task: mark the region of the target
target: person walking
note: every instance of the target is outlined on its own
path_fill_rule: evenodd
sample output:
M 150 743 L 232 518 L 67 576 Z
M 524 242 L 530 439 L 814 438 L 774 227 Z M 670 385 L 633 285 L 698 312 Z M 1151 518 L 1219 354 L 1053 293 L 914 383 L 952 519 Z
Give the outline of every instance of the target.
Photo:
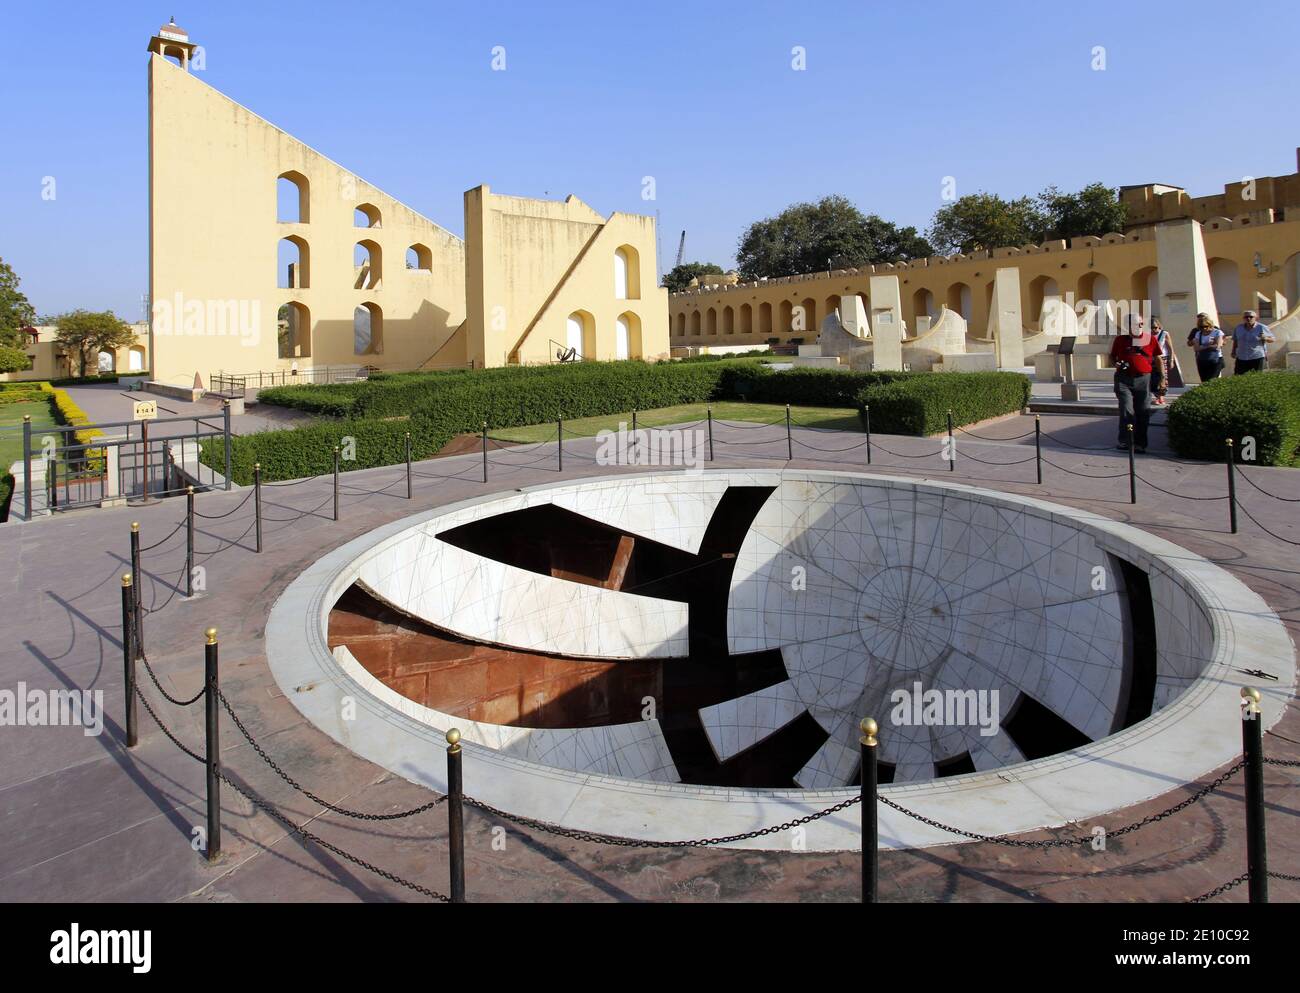
M 1119 401 L 1118 450 L 1128 450 L 1130 434 L 1128 428 L 1132 425 L 1132 443 L 1136 452 L 1145 453 L 1148 443 L 1148 425 L 1150 416 L 1151 388 L 1153 372 L 1160 376 L 1163 359 L 1159 346 L 1151 334 L 1145 330 L 1145 322 L 1141 315 L 1134 313 L 1127 316 L 1127 333 L 1116 336 L 1109 353 L 1114 365 L 1114 391 Z
M 1203 383 L 1219 378 L 1223 369 L 1223 348 L 1224 334 L 1207 313 L 1199 313 L 1197 317 L 1197 325 L 1188 336 L 1188 344 L 1194 349 L 1199 379 Z
M 1268 327 L 1258 322 L 1257 313 L 1253 310 L 1248 310 L 1243 313 L 1243 320 L 1234 330 L 1233 335 L 1232 356 L 1234 360 L 1234 376 L 1248 372 L 1265 370 L 1267 361 L 1267 344 L 1276 340 Z
M 1153 385 L 1154 404 L 1165 405 L 1165 399 L 1170 385 L 1180 389 L 1184 384 L 1170 338 L 1158 318 L 1153 318 L 1151 324 L 1153 337 L 1159 346 L 1163 360 L 1160 366 L 1158 378 Z

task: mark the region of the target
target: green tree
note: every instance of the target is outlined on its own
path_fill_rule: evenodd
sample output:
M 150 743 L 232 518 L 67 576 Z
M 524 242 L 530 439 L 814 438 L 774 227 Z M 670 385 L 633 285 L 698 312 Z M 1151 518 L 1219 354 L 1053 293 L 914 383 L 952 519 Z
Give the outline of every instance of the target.
M 36 317 L 35 310 L 19 288 L 20 280 L 10 265 L 0 259 L 0 344 L 13 347 L 21 344 L 19 329 L 34 324 Z
M 17 348 L 6 345 L 0 345 L 0 373 L 8 373 L 24 371 L 30 368 L 29 359 L 25 352 Z
M 875 215 L 865 215 L 845 197 L 832 194 L 815 203 L 800 203 L 789 206 L 777 216 L 756 222 L 741 236 L 737 253 L 738 271 L 743 280 L 809 273 L 835 268 L 850 268 L 933 255 L 931 245 L 911 227 L 901 228 Z
M 76 353 L 79 358 L 80 375 L 85 377 L 88 355 L 97 354 L 100 350 L 113 351 L 131 344 L 135 341 L 135 335 L 131 328 L 111 311 L 91 312 L 79 309 L 59 316 L 54 322 L 57 326 L 56 341 L 65 349 Z
M 1053 186 L 1044 190 L 1038 197 L 1042 212 L 1048 217 L 1046 237 L 1053 239 L 1068 239 L 1089 235 L 1099 236 L 1112 232 L 1122 232 L 1128 212 L 1119 197 L 1119 190 L 1098 182 L 1090 184 L 1074 194 L 1062 193 Z
M 681 264 L 676 266 L 662 277 L 661 285 L 668 288 L 670 292 L 680 292 L 688 288 L 692 279 L 707 274 L 721 274 L 725 271 L 719 266 L 713 263 L 690 262 Z
M 994 194 L 978 192 L 962 197 L 940 208 L 935 214 L 927 234 L 928 238 L 940 251 L 968 253 L 979 250 L 1041 242 L 1048 227 L 1048 219 L 1038 202 L 1028 196 L 1009 201 Z

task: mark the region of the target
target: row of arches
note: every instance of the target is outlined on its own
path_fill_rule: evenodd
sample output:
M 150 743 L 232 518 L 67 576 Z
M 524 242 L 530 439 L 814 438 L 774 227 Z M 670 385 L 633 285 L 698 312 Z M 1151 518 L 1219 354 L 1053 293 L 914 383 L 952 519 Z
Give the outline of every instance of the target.
M 796 334 L 819 330 L 819 319 L 841 307 L 843 296 L 835 294 L 820 302 L 808 297 L 799 304 L 781 300 L 774 314 L 772 303 L 729 305 L 679 312 L 672 317 L 672 333 L 678 336 L 744 334 Z M 1072 291 L 1075 303 L 1092 301 L 1100 314 L 1112 313 L 1120 301 L 1149 301 L 1152 316 L 1161 317 L 1161 288 L 1157 266 L 1149 265 L 1130 273 L 1126 285 L 1120 285 L 1103 272 L 1094 269 L 1080 275 L 1072 286 L 1050 275 L 1039 275 L 1022 286 L 1023 318 L 1028 326 L 1038 328 L 1049 299 L 1066 300 L 1066 294 Z M 962 281 L 950 284 L 939 294 L 926 287 L 917 288 L 904 302 L 904 315 L 914 328 L 917 317 L 938 318 L 944 305 L 970 322 L 977 318 L 976 300 L 983 306 L 977 316 L 987 316 L 992 304 L 994 284 L 990 279 L 981 286 Z M 1213 256 L 1207 260 L 1215 306 L 1222 318 L 1234 318 L 1249 306 L 1260 310 L 1263 317 L 1282 316 L 1266 314 L 1267 302 L 1248 301 L 1243 293 L 1240 267 L 1234 259 Z M 1285 295 L 1290 307 L 1300 303 L 1300 253 L 1295 253 L 1283 263 Z M 801 308 L 804 316 L 801 323 L 796 320 Z M 972 327 L 973 332 L 980 335 L 984 329 Z
M 311 284 L 309 243 L 302 236 L 292 235 L 280 239 L 277 251 L 277 289 L 309 289 Z M 362 239 L 355 244 L 353 253 L 354 289 L 378 289 L 383 277 L 383 250 L 379 243 L 370 239 Z M 427 246 L 418 243 L 407 247 L 405 265 L 407 271 L 432 272 L 432 252 Z
M 101 374 L 109 374 L 119 372 L 117 365 L 117 356 L 115 352 L 108 350 L 100 350 L 97 357 L 97 371 Z M 145 351 L 143 346 L 129 346 L 127 354 L 129 372 L 143 372 L 145 368 Z
M 278 333 L 278 357 L 282 359 L 309 358 L 312 354 L 313 330 L 311 314 L 308 306 L 300 301 L 289 301 L 280 307 L 277 315 Z M 353 354 L 358 356 L 383 354 L 383 308 L 372 302 L 365 302 L 354 308 L 352 323 L 353 339 Z
M 597 331 L 596 322 L 591 312 L 579 310 L 570 314 L 566 320 L 564 348 L 573 352 L 575 358 L 592 359 L 597 358 Z M 629 310 L 616 318 L 614 328 L 614 359 L 643 358 L 642 327 L 639 316 Z

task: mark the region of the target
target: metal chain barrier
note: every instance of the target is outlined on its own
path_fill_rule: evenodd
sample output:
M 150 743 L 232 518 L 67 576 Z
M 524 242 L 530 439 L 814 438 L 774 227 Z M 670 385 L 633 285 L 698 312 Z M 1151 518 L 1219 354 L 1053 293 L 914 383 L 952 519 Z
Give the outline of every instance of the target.
M 832 806 L 797 819 L 753 831 L 721 837 L 675 841 L 643 840 L 566 828 L 551 822 L 508 813 L 469 796 L 463 798 L 465 803 L 492 815 L 522 826 L 541 831 L 545 833 L 574 840 L 631 848 L 696 848 L 730 843 L 775 834 L 810 823 L 861 802 L 861 795 L 856 795 Z
M 1071 469 L 1067 467 L 1059 465 L 1044 457 L 1042 460 L 1044 463 L 1069 474 L 1092 479 L 1108 479 L 1119 478 L 1128 476 L 1128 472 L 1124 471 L 1119 473 L 1099 474 L 1086 473 Z
M 1242 465 L 1238 464 L 1237 471 L 1238 477 L 1244 479 L 1260 493 L 1278 501 L 1288 503 L 1300 503 L 1300 497 L 1294 498 L 1284 497 L 1265 490 L 1252 480 L 1249 475 L 1245 471 Z
M 355 819 L 369 821 L 388 821 L 402 819 L 427 811 L 441 804 L 448 798 L 440 793 L 434 800 L 402 812 L 386 814 L 379 814 L 355 811 L 332 804 L 308 790 L 286 773 L 267 753 L 253 737 L 239 718 L 224 693 L 218 690 L 217 695 L 221 704 L 239 731 L 260 758 L 289 786 L 315 803 L 337 814 Z
M 1189 903 L 1203 903 L 1236 887 L 1249 880 L 1250 876 L 1249 871 L 1226 883 L 1219 886 L 1205 893 L 1191 899 Z
M 980 440 L 988 442 L 1005 442 L 1016 441 L 1031 437 L 1036 433 L 1033 430 L 1007 438 L 992 438 L 976 434 L 962 427 L 957 426 L 957 430 L 961 433 Z
M 1290 545 L 1300 545 L 1300 541 L 1293 540 L 1277 533 L 1271 530 L 1260 522 L 1250 511 L 1247 507 L 1242 504 L 1238 504 L 1238 509 L 1246 515 L 1246 517 L 1267 534 L 1275 539 Z
M 206 694 L 206 686 L 200 690 L 196 695 L 188 700 L 182 700 L 172 696 L 163 688 L 146 655 L 142 650 L 139 657 L 143 663 L 147 673 L 160 694 L 169 702 L 176 706 L 187 707 L 203 699 Z
M 142 554 L 156 549 L 167 542 L 185 526 L 186 521 L 183 519 L 177 523 L 176 527 L 163 538 L 147 546 L 142 546 L 139 550 Z
M 972 839 L 1012 847 L 1032 849 L 1045 849 L 1071 847 L 1093 843 L 1092 834 L 1059 839 L 1027 840 L 1014 838 L 1004 835 L 987 835 L 966 831 L 916 813 L 880 794 L 879 801 L 892 809 L 929 826 Z M 1177 804 L 1157 814 L 1150 815 L 1138 821 L 1107 833 L 1107 838 L 1119 837 L 1151 824 L 1165 819 L 1199 801 L 1216 790 L 1226 781 L 1245 767 L 1244 757 L 1214 780 Z
M 1224 494 L 1215 496 L 1194 496 L 1169 490 L 1147 479 L 1140 473 L 1135 473 L 1136 477 L 1141 481 L 1154 489 L 1167 495 L 1182 499 L 1196 501 L 1215 501 L 1228 499 L 1228 494 Z
M 207 515 L 195 510 L 195 517 L 207 520 L 219 520 L 231 516 L 242 508 L 254 494 L 251 488 L 244 498 L 232 509 L 224 513 L 216 515 Z

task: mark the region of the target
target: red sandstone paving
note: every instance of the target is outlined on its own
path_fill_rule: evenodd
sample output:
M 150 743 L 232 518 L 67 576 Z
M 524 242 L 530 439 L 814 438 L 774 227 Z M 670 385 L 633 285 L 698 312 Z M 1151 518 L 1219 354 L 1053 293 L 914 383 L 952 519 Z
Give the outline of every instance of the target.
M 141 744 L 127 754 L 115 722 L 100 739 L 69 729 L 4 729 L 0 785 L 0 900 L 403 900 L 415 895 L 287 832 L 228 789 L 223 794 L 224 853 L 214 866 L 190 848 L 190 831 L 203 820 L 203 766 L 177 751 L 141 712 Z M 267 490 L 268 518 L 316 508 L 315 516 L 265 524 L 266 552 L 255 556 L 250 541 L 207 558 L 209 592 L 191 601 L 166 597 L 184 562 L 181 535 L 146 556 L 145 603 L 160 608 L 145 620 L 149 656 L 169 693 L 189 695 L 198 687 L 204 627 L 220 626 L 223 687 L 252 733 L 290 773 L 327 801 L 379 813 L 426 803 L 430 793 L 359 759 L 307 724 L 278 691 L 261 650 L 266 614 L 283 588 L 319 554 L 384 523 L 423 509 L 490 492 L 617 471 L 593 465 L 593 442 L 566 442 L 564 473 L 543 464 L 507 470 L 510 453 L 497 452 L 487 487 L 478 479 L 473 458 L 419 464 L 418 473 L 461 473 L 457 479 L 416 479 L 416 499 L 405 501 L 401 468 L 344 475 L 343 520 L 329 520 L 329 479 Z M 1238 776 L 1216 794 L 1178 815 L 1111 842 L 1107 852 L 1013 849 L 980 842 L 881 855 L 881 897 L 890 901 L 1037 902 L 1184 900 L 1239 875 L 1244 865 L 1241 781 Z M 1128 504 L 1126 479 L 1080 479 L 1063 469 L 1103 475 L 1127 470 L 1122 453 L 1076 451 L 1059 444 L 1106 446 L 1114 435 L 1112 419 L 1046 414 L 1045 486 L 1034 485 L 1032 463 L 1000 469 L 962 457 L 954 474 L 936 454 L 910 460 L 900 456 L 938 451 L 933 440 L 879 436 L 871 471 L 987 485 L 1093 510 L 1162 535 L 1220 563 L 1266 598 L 1295 634 L 1300 613 L 1300 578 L 1295 547 L 1264 535 L 1243 516 L 1241 535 L 1228 534 L 1225 503 L 1179 499 L 1223 493 L 1225 467 L 1177 464 L 1157 458 L 1163 433 L 1155 429 L 1151 456 L 1139 459 L 1139 474 L 1177 497 L 1142 484 L 1137 507 Z M 155 506 L 86 512 L 0 529 L 0 554 L 11 567 L 0 578 L 0 685 L 75 686 L 104 690 L 110 723 L 121 720 L 119 573 L 125 568 L 129 521 L 140 519 L 146 545 L 167 534 L 184 510 L 174 501 Z M 474 901 L 843 901 L 857 899 L 857 855 L 701 850 L 635 850 L 588 844 L 507 827 L 504 852 L 493 849 L 493 822 L 473 809 L 467 812 L 468 891 Z M 331 814 L 280 782 L 223 716 L 223 763 L 231 775 L 326 841 L 423 885 L 446 889 L 445 808 L 398 822 L 359 822 Z M 1294 770 L 1266 769 L 1270 861 L 1277 871 L 1300 872 L 1300 799 Z M 840 447 L 854 436 L 796 429 L 796 468 L 864 468 L 864 451 L 818 452 L 802 446 Z M 726 441 L 750 441 L 745 429 L 718 426 L 719 467 L 779 468 L 786 464 L 784 438 L 725 457 Z M 1243 486 L 1241 503 L 1278 533 L 1300 542 L 1300 512 Z M 1274 758 L 1300 759 L 1300 713 L 1294 701 L 1264 745 Z M 1032 450 L 1032 438 L 991 444 L 964 437 L 958 450 L 988 461 L 1011 461 Z M 201 711 L 171 708 L 147 685 L 147 694 L 184 742 L 201 743 Z M 225 521 L 201 521 L 200 552 L 242 534 L 251 518 L 247 506 Z M 1111 828 L 1166 809 L 1194 787 L 1181 787 L 1154 801 L 1096 819 Z M 1250 477 L 1274 493 L 1300 498 L 1300 473 L 1256 468 Z M 973 429 L 990 438 L 1009 438 L 1032 428 L 1032 417 L 1018 417 Z M 223 513 L 246 494 L 201 495 L 200 513 Z M 1300 901 L 1300 884 L 1272 880 L 1273 900 Z M 1245 901 L 1243 886 L 1219 900 Z M 375 496 L 357 491 L 393 485 Z

